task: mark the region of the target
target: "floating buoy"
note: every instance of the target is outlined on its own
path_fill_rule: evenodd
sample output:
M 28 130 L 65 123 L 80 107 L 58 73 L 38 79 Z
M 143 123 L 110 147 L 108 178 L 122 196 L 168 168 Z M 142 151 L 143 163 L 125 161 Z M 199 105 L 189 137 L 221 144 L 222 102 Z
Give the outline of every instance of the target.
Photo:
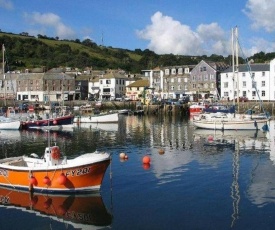
M 52 202 L 52 200 L 53 199 L 49 198 L 44 202 L 44 205 L 43 205 L 45 209 L 47 209 L 51 206 Z
M 34 186 L 32 185 L 37 186 L 38 183 L 36 178 L 33 176 L 31 176 L 30 181 L 30 185 L 31 185 Z
M 159 149 L 159 151 L 158 151 L 160 155 L 164 154 L 165 153 L 164 149 Z
M 64 173 L 61 173 L 57 180 L 59 181 L 57 182 L 61 185 L 64 185 L 66 183 L 67 179 L 67 178 Z
M 149 164 L 150 162 L 151 161 L 149 156 L 144 156 L 143 159 L 143 164 Z
M 51 148 L 51 157 L 55 160 L 59 160 L 61 155 L 60 150 L 58 146 L 55 146 Z
M 120 153 L 119 157 L 120 155 L 120 158 L 124 159 L 126 155 L 126 154 L 122 152 L 123 153 Z
M 43 183 L 49 186 L 51 183 L 51 181 L 48 176 L 45 176 L 43 179 Z
M 127 160 L 128 160 L 128 155 L 125 155 L 124 159 Z

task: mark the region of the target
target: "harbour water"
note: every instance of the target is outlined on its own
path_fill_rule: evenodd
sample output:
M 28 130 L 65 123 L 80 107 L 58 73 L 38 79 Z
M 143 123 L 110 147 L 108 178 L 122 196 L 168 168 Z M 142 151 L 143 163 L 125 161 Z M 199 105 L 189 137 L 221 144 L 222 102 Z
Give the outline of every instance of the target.
M 104 150 L 112 153 L 112 161 L 105 175 L 101 191 L 90 196 L 78 197 L 52 197 L 48 195 L 31 197 L 30 195 L 11 190 L 0 189 L 0 213 L 1 229 L 135 229 L 273 229 L 275 224 L 275 184 L 274 121 L 270 121 L 270 129 L 269 133 L 246 131 L 237 131 L 219 132 L 200 130 L 195 130 L 190 120 L 186 117 L 160 116 L 148 116 L 142 117 L 121 115 L 118 124 L 77 126 L 70 132 L 54 132 L 50 134 L 50 141 L 58 144 L 63 152 L 69 157 L 97 150 Z M 0 138 L 1 149 L 0 157 L 16 156 L 34 152 L 41 156 L 48 141 L 48 133 L 36 131 L 0 131 Z M 145 155 L 150 156 L 151 164 L 143 165 L 142 160 Z M 119 156 L 122 152 L 128 155 L 128 160 L 121 160 Z

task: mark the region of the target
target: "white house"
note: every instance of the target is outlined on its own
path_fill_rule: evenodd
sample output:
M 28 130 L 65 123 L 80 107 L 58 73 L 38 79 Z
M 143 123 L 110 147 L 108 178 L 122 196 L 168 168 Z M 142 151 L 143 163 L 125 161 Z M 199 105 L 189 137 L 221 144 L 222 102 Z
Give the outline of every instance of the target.
M 237 68 L 235 67 L 235 73 L 232 72 L 232 67 L 230 67 L 221 73 L 221 98 L 231 100 L 238 97 L 247 97 L 251 101 L 260 99 L 264 101 L 271 101 L 275 99 L 275 93 L 274 95 L 275 87 L 275 79 L 274 81 L 275 71 L 274 69 L 275 65 L 275 59 L 270 62 L 270 64 L 243 64 L 238 66 L 238 71 L 236 71 Z

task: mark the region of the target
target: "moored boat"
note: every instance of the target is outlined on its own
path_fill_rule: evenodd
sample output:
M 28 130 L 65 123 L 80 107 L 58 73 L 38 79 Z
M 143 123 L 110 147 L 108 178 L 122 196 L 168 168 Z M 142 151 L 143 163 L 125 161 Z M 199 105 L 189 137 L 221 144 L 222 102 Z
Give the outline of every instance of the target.
M 265 131 L 267 124 L 269 120 L 268 118 L 264 119 L 254 119 L 250 117 L 242 116 L 237 116 L 233 114 L 225 113 L 211 113 L 207 114 L 200 114 L 199 116 L 195 116 L 193 120 L 193 125 L 198 128 L 206 129 L 221 130 L 257 130 L 262 129 Z
M 27 156 L 5 158 L 0 160 L 0 186 L 8 187 L 23 190 L 28 190 L 41 193 L 82 193 L 99 190 L 105 173 L 110 163 L 110 154 L 103 152 L 86 153 L 73 159 L 69 159 L 61 153 L 58 146 L 49 146 L 45 148 L 44 156 L 41 157 L 34 153 Z
M 75 123 L 114 123 L 118 122 L 119 118 L 118 117 L 118 113 L 101 113 L 99 114 L 95 114 L 87 116 L 80 116 L 80 115 L 75 117 L 74 120 Z
M 73 128 L 73 123 L 74 115 L 70 114 L 69 115 L 48 117 L 31 117 L 21 122 L 21 125 L 22 129 L 43 129 L 58 130 L 62 130 L 68 128 L 66 127 Z

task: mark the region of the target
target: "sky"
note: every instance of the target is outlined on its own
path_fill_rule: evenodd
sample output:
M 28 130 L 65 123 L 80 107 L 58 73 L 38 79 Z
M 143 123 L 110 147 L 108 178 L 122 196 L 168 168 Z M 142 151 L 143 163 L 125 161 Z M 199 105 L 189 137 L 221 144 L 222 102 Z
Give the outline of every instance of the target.
M 266 53 L 275 52 L 275 0 L 166 0 L 102 0 L 98 1 L 92 0 L 0 0 L 0 29 L 4 32 L 18 33 L 25 32 L 37 37 L 38 34 L 72 40 L 79 39 L 90 39 L 99 45 L 116 48 L 120 48 L 132 50 L 139 49 L 143 50 L 148 49 L 158 54 L 193 55 L 209 55 L 214 54 L 226 56 L 231 55 L 231 32 L 233 27 L 238 27 L 239 40 L 245 58 L 262 51 Z

